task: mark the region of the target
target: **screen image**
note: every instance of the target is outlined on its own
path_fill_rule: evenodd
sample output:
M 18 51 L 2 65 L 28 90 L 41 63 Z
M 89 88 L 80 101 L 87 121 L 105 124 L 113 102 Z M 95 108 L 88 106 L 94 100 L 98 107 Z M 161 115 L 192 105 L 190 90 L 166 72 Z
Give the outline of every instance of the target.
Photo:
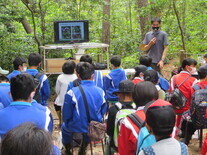
M 88 22 L 86 21 L 62 21 L 60 22 L 55 22 L 55 42 L 72 42 L 70 43 L 77 42 L 85 42 L 89 40 L 88 37 Z

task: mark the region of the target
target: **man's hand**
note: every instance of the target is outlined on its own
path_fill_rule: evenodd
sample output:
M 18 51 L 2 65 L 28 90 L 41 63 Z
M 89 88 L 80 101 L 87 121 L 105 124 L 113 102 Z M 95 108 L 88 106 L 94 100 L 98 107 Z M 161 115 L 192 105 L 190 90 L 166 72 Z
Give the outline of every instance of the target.
M 151 39 L 148 45 L 150 46 L 154 45 L 156 41 L 156 37 L 155 37 Z
M 161 68 L 163 68 L 164 64 L 163 60 L 160 60 L 158 64 L 156 65 L 159 66 Z

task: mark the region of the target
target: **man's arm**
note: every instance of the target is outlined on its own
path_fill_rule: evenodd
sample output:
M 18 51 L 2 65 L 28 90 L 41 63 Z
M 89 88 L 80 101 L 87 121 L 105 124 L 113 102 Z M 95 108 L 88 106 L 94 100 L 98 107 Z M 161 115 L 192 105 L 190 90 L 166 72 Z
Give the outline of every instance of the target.
M 160 68 L 163 68 L 164 64 L 164 61 L 166 57 L 168 49 L 168 45 L 166 45 L 165 44 L 164 49 L 161 59 L 158 63 L 157 66 L 160 66 Z
M 155 36 L 154 38 L 152 38 L 148 44 L 141 44 L 140 46 L 140 50 L 144 51 L 144 52 L 148 51 L 151 47 L 151 46 L 155 44 L 156 40 Z

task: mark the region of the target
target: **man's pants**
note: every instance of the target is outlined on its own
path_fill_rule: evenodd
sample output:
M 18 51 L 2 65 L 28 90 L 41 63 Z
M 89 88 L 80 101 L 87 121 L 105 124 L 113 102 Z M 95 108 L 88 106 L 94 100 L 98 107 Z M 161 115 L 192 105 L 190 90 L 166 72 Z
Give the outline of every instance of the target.
M 152 63 L 151 66 L 153 69 L 159 72 L 161 71 L 160 67 L 156 65 L 158 64 L 156 63 Z

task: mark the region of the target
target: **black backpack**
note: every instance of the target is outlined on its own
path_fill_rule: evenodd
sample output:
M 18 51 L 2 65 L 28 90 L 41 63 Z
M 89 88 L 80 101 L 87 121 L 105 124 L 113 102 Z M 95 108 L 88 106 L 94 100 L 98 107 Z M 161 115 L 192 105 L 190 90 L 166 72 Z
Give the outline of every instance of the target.
M 41 73 L 38 72 L 37 74 L 32 77 L 34 77 L 35 87 L 36 85 L 36 90 L 35 94 L 33 98 L 34 99 L 39 103 L 40 103 L 40 85 L 41 85 L 40 81 L 40 77 L 45 74 Z
M 197 84 L 193 86 L 193 88 L 195 91 L 192 97 L 192 100 L 190 110 L 192 115 L 191 118 L 195 128 L 198 129 L 203 129 L 207 128 L 207 86 L 203 89 L 198 85 Z
M 180 85 L 175 85 L 175 89 L 169 94 L 169 101 L 172 105 L 174 108 L 175 109 L 180 109 L 185 106 L 185 104 L 187 101 L 186 97 L 184 95 L 179 89 L 179 88 L 183 83 L 184 85 L 184 82 L 188 80 L 191 76 L 188 76 Z M 174 82 L 176 84 L 176 79 L 174 78 L 175 79 Z

